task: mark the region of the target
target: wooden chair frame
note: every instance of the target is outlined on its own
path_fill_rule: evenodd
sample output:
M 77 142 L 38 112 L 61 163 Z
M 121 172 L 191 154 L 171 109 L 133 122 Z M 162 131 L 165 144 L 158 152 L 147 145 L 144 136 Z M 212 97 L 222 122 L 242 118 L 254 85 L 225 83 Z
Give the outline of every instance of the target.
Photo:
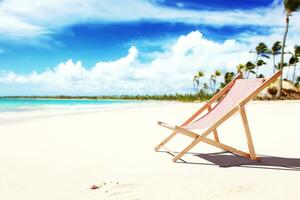
M 189 124 L 207 109 L 209 113 L 212 108 L 212 104 L 218 100 L 218 99 L 223 98 L 232 87 L 234 85 L 235 81 L 242 78 L 242 74 L 239 74 L 229 83 L 220 91 L 215 95 L 202 107 L 189 118 L 180 126 L 171 126 L 162 122 L 158 122 L 158 124 L 166 128 L 173 130 L 173 132 L 158 145 L 155 149 L 157 151 L 173 138 L 178 132 L 194 139 L 189 145 L 175 156 L 173 159 L 174 163 L 183 156 L 197 144 L 201 141 L 224 150 L 228 151 L 248 159 L 259 161 L 260 160 L 256 155 L 254 147 L 246 114 L 245 108 L 244 106 L 256 96 L 260 92 L 276 80 L 283 74 L 279 71 L 271 77 L 263 82 L 263 84 L 237 105 L 228 112 L 220 119 L 217 121 L 210 127 L 204 131 L 201 135 L 184 128 L 182 127 Z M 239 150 L 227 145 L 220 142 L 218 136 L 217 127 L 219 126 L 236 112 L 240 113 L 243 123 L 246 135 L 249 153 Z M 213 132 L 214 136 L 214 140 L 210 139 L 206 137 Z

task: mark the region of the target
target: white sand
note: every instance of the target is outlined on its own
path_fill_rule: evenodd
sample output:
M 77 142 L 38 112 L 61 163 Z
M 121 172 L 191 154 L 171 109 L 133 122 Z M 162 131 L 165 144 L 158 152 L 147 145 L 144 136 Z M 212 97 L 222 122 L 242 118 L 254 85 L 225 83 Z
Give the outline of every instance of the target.
M 139 200 L 145 199 L 150 200 L 229 199 L 300 199 L 300 137 L 299 126 L 300 102 L 253 102 L 247 108 L 249 121 L 257 153 L 281 158 L 266 158 L 260 166 L 254 162 L 249 162 L 229 154 L 223 154 L 214 157 L 207 154 L 201 155 L 209 159 L 215 159 L 215 164 L 193 154 L 186 155 L 182 158 L 190 163 L 173 163 L 171 155 L 161 152 L 156 152 L 152 149 L 171 132 L 155 124 L 159 120 L 178 125 L 201 105 L 198 104 L 170 103 L 156 104 L 134 108 L 38 118 L 32 118 L 27 120 L 4 122 L 0 123 L 0 200 L 87 200 L 100 199 Z M 238 115 L 219 128 L 220 137 L 221 141 L 246 150 L 246 143 L 240 119 Z M 180 135 L 167 145 L 168 148 L 177 151 L 182 149 L 192 140 Z M 221 151 L 205 144 L 200 144 L 191 152 L 204 153 Z M 88 189 L 93 184 L 102 185 L 101 189 L 93 190 Z M 237 163 L 247 164 L 238 167 Z M 227 162 L 227 157 L 233 162 Z M 219 167 L 224 164 L 228 167 Z

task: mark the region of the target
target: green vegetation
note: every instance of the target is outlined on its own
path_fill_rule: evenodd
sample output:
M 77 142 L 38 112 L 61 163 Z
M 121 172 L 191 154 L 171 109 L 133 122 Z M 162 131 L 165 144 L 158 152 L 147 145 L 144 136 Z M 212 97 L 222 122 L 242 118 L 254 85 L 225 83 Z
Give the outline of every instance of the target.
M 169 101 L 175 101 L 188 102 L 201 101 L 205 101 L 211 98 L 213 96 L 208 94 L 199 97 L 198 95 L 190 94 L 176 94 L 174 95 L 126 95 L 98 96 L 66 96 L 62 95 L 56 96 L 6 96 L 0 97 L 0 99 L 14 98 L 25 99 L 56 99 L 63 100 L 72 99 L 93 100 L 148 100 Z
M 193 81 L 193 86 L 196 94 L 197 94 L 201 91 L 199 91 L 200 87 L 199 88 L 200 84 L 200 80 L 203 76 L 204 78 L 204 73 L 202 71 L 198 71 L 200 72 L 196 72 L 198 73 L 194 76 Z
M 211 93 L 213 94 L 217 92 L 216 86 L 217 84 L 217 77 L 221 76 L 222 75 L 221 71 L 217 70 L 216 69 L 215 73 L 210 76 L 210 81 L 209 79 Z
M 284 56 L 285 52 L 284 52 L 286 40 L 289 28 L 289 18 L 292 14 L 294 12 L 300 9 L 300 0 L 284 0 L 284 5 L 286 16 L 286 27 L 285 32 L 283 38 L 281 56 L 281 61 L 279 66 L 279 70 L 282 71 L 283 71 L 284 65 Z M 279 83 L 279 88 L 277 93 L 276 96 L 278 99 L 281 95 L 282 91 L 282 79 L 283 75 L 282 77 L 281 75 Z
M 298 76 L 295 83 L 295 86 L 300 87 L 300 76 Z
M 281 52 L 282 47 L 281 42 L 277 41 L 273 44 L 273 45 L 271 49 L 271 53 L 273 60 L 273 74 L 275 74 L 277 66 L 276 65 L 276 56 L 280 54 Z
M 265 58 L 269 58 L 269 55 L 268 55 L 270 51 L 265 43 L 261 42 L 262 43 L 259 43 L 254 52 L 252 51 L 249 52 L 251 53 L 255 53 L 256 55 L 256 59 L 254 63 L 256 64 L 250 63 L 252 64 L 251 67 L 256 68 L 256 72 L 255 73 L 257 78 L 259 76 L 258 71 L 259 71 L 259 67 L 266 64 L 264 61 L 264 60 L 258 58 L 264 57 Z
M 205 79 L 205 75 L 203 71 L 199 71 L 194 77 L 193 82 L 195 93 L 201 99 L 206 96 L 212 96 L 222 88 L 226 86 L 234 77 L 237 72 L 242 73 L 245 78 L 250 78 L 252 73 L 257 78 L 265 78 L 265 74 L 259 73 L 259 69 L 264 66 L 265 67 L 269 67 L 273 74 L 278 70 L 282 71 L 287 68 L 286 76 L 285 80 L 289 81 L 298 88 L 300 85 L 300 80 L 298 76 L 296 79 L 296 75 L 297 65 L 300 60 L 300 46 L 295 44 L 293 52 L 284 52 L 290 55 L 289 62 L 282 64 L 283 68 L 280 68 L 281 63 L 276 65 L 276 58 L 282 48 L 280 41 L 276 41 L 273 45 L 270 50 L 267 45 L 263 43 L 259 43 L 254 51 L 250 51 L 250 53 L 256 53 L 255 61 L 249 61 L 244 64 L 239 64 L 236 68 L 236 72 L 226 72 L 222 73 L 221 71 L 217 70 L 212 74 Z M 291 79 L 289 75 L 290 73 L 290 68 L 293 68 L 293 75 Z M 268 61 L 272 56 L 272 63 L 268 63 Z M 224 74 L 223 80 L 222 82 L 220 77 Z M 205 82 L 206 79 L 208 83 Z M 199 86 L 203 85 L 203 87 Z M 278 90 L 275 91 L 278 92 Z
M 295 80 L 296 72 L 297 63 L 299 63 L 300 51 L 300 46 L 296 45 L 295 45 L 293 54 L 292 55 L 289 61 L 289 66 L 293 66 L 294 70 L 293 69 L 292 83 L 295 84 Z

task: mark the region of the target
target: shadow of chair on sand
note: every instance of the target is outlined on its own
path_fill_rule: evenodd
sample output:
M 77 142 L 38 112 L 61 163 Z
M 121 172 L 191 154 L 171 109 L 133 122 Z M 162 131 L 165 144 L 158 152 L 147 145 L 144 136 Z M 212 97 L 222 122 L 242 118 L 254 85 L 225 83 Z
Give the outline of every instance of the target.
M 220 167 L 236 167 L 255 168 L 264 169 L 283 170 L 300 171 L 300 158 L 292 158 L 280 157 L 264 155 L 258 155 L 261 159 L 261 161 L 259 162 L 251 160 L 241 157 L 237 155 L 226 152 L 222 151 L 224 152 L 210 153 L 201 154 L 199 153 L 188 153 L 196 157 L 202 158 L 203 159 L 209 162 L 210 163 L 193 162 L 189 162 L 181 159 L 180 163 L 188 164 L 209 165 L 216 165 Z M 174 155 L 169 152 L 166 152 L 172 155 Z

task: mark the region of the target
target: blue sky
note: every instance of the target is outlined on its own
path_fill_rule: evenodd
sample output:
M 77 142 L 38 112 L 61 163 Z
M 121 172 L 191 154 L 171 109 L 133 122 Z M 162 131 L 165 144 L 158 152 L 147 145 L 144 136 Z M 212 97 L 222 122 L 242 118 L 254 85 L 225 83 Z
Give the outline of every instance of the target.
M 281 39 L 281 34 L 283 30 L 283 13 L 281 1 L 261 0 L 230 1 L 216 0 L 205 1 L 189 0 L 115 0 L 98 2 L 91 0 L 82 1 L 76 0 L 62 0 L 58 3 L 51 0 L 40 1 L 26 0 L 21 2 L 16 0 L 8 0 L 0 2 L 0 20 L 5 23 L 0 24 L 0 64 L 1 78 L 0 95 L 92 94 L 123 94 L 127 92 L 131 94 L 188 92 L 192 91 L 191 77 L 197 70 L 212 71 L 217 68 L 225 70 L 233 70 L 237 63 L 252 58 L 244 53 L 255 47 L 258 41 L 262 39 L 269 43 Z M 192 51 L 192 56 L 183 53 L 183 58 L 172 68 L 173 57 L 177 46 L 183 50 L 187 45 L 187 51 Z M 212 45 L 217 45 L 221 50 L 213 52 L 221 56 L 215 55 L 216 62 L 208 65 L 206 51 Z M 295 43 L 297 32 L 297 22 L 293 22 L 291 30 L 290 43 Z M 172 72 L 173 78 L 164 79 L 167 67 Z M 192 44 L 192 39 L 199 42 L 200 47 Z M 184 63 L 192 63 L 196 62 L 188 69 Z M 120 61 L 124 67 L 115 67 Z M 186 70 L 186 77 L 179 76 Z M 180 83 L 172 84 L 172 79 Z M 55 85 L 52 80 L 59 80 Z M 229 53 L 231 57 L 225 59 Z M 123 72 L 128 74 L 120 76 Z M 197 59 L 202 56 L 202 60 Z M 98 76 L 93 76 L 97 72 Z

